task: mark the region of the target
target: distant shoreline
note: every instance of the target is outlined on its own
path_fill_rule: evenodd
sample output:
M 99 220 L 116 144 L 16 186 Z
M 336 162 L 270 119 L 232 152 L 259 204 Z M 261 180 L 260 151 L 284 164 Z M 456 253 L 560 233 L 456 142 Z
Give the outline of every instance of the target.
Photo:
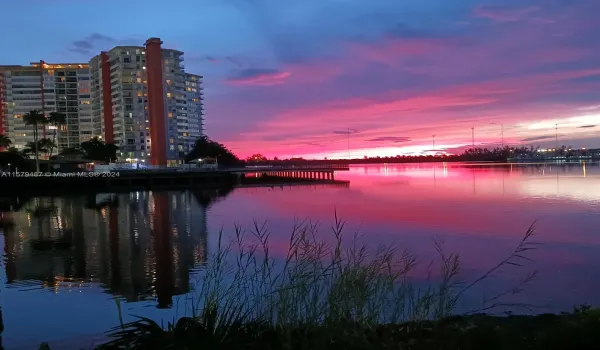
M 360 165 L 403 164 L 436 163 L 454 163 L 477 164 L 537 164 L 552 163 L 561 164 L 578 163 L 586 161 L 593 162 L 600 162 L 600 156 L 593 158 L 581 158 L 559 159 L 519 159 L 511 158 L 503 160 L 474 160 L 452 159 L 419 160 L 389 159 L 365 160 L 360 159 L 354 160 L 294 160 L 274 161 L 246 164 L 249 166 L 273 166 L 292 165 L 315 164 L 337 164 Z

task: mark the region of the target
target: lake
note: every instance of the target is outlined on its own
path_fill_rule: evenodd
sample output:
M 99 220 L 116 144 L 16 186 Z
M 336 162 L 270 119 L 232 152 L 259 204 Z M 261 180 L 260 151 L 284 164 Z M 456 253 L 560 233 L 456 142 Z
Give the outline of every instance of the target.
M 26 203 L 16 203 L 17 211 L 3 213 L 1 304 L 4 329 L 2 342 L 6 350 L 51 341 L 98 335 L 119 323 L 116 299 L 125 301 L 121 305 L 126 321 L 137 315 L 168 321 L 190 310 L 186 295 L 214 251 L 221 229 L 225 237 L 233 234 L 235 224 L 251 228 L 253 221 L 266 222 L 275 254 L 284 255 L 294 221 L 307 218 L 320 224 L 319 234 L 326 240 L 333 240 L 330 230 L 336 216 L 345 221 L 345 232 L 351 236 L 357 231 L 371 245 L 394 244 L 413 252 L 425 268 L 435 257 L 434 240 L 444 240 L 444 251 L 459 253 L 461 258 L 461 280 L 472 281 L 506 257 L 517 245 L 529 227 L 535 222 L 535 241 L 543 244 L 526 254 L 532 261 L 522 267 L 508 266 L 484 281 L 461 304 L 461 310 L 477 310 L 484 307 L 485 295 L 511 288 L 527 271 L 538 270 L 538 276 L 517 293 L 507 293 L 506 304 L 495 311 L 536 312 L 568 311 L 580 304 L 600 305 L 600 165 L 596 164 L 543 165 L 507 164 L 498 165 L 432 164 L 353 165 L 349 171 L 335 174 L 338 180 L 348 180 L 350 184 L 287 186 L 260 188 L 239 188 L 232 191 L 202 190 L 157 193 L 141 192 L 113 195 L 29 199 Z M 415 278 L 427 279 L 427 270 L 417 269 Z M 47 243 L 49 238 L 57 238 L 59 243 Z

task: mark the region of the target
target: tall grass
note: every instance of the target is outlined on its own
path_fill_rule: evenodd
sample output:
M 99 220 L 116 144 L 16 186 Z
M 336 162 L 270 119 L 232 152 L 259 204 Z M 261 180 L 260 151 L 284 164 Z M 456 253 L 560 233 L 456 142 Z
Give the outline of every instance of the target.
M 532 239 L 534 232 L 533 224 L 527 231 L 515 250 L 504 260 L 470 283 L 460 281 L 461 264 L 459 254 L 445 252 L 443 242 L 434 242 L 439 258 L 437 263 L 441 277 L 431 280 L 427 287 L 417 287 L 411 274 L 419 264 L 414 255 L 395 246 L 372 247 L 361 243 L 362 238 L 355 233 L 346 243 L 344 222 L 336 216 L 332 229 L 333 243 L 328 244 L 326 239 L 319 239 L 319 225 L 307 221 L 294 223 L 285 257 L 272 253 L 269 232 L 265 226 L 257 223 L 248 231 L 236 225 L 234 237 L 226 241 L 220 232 L 216 250 L 209 259 L 204 273 L 195 289 L 194 298 L 190 303 L 191 316 L 169 324 L 165 332 L 153 321 L 145 318 L 114 328 L 111 335 L 117 339 L 110 343 L 110 347 L 127 347 L 140 348 L 140 339 L 148 339 L 161 332 L 170 339 L 180 333 L 179 328 L 199 327 L 202 334 L 209 334 L 216 343 L 224 342 L 235 334 L 248 333 L 247 325 L 258 325 L 286 333 L 304 327 L 329 327 L 337 325 L 359 325 L 363 327 L 374 327 L 381 324 L 398 324 L 403 322 L 440 319 L 453 314 L 459 298 L 505 265 L 521 266 L 528 259 L 522 254 L 536 247 Z M 535 277 L 535 272 L 528 272 L 518 285 L 489 298 L 490 305 L 501 306 L 500 300 L 506 295 L 516 291 Z M 427 266 L 432 273 L 436 263 Z

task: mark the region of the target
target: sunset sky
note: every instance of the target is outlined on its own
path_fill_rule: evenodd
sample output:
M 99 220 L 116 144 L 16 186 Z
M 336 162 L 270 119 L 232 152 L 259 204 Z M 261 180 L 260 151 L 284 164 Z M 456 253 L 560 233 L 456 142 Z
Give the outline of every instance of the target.
M 3 42 L 0 51 L 0 64 L 23 64 L 42 59 L 48 62 L 83 61 L 116 45 L 142 45 L 147 37 L 160 37 L 166 47 L 185 51 L 186 71 L 205 76 L 207 134 L 243 157 L 259 152 L 269 156 L 335 157 L 416 154 L 431 151 L 434 133 L 437 150 L 454 150 L 471 144 L 471 127 L 475 128 L 476 145 L 500 146 L 503 123 L 505 144 L 550 147 L 555 145 L 555 124 L 558 124 L 559 143 L 576 147 L 600 147 L 600 24 L 600 0 L 375 0 L 186 0 L 172 1 L 4 0 L 1 5 Z

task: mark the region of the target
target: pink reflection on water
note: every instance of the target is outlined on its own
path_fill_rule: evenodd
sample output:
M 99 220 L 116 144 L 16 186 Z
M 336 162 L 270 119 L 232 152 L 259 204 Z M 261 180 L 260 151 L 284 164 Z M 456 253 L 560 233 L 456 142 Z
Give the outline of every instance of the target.
M 284 255 L 293 217 L 308 218 L 322 223 L 321 237 L 329 241 L 331 236 L 327 231 L 333 222 L 334 212 L 347 223 L 347 233 L 359 230 L 368 244 L 397 244 L 416 253 L 425 264 L 435 257 L 432 242 L 433 238 L 443 238 L 448 251 L 461 253 L 465 278 L 477 275 L 502 259 L 516 246 L 529 226 L 536 221 L 536 241 L 543 243 L 540 249 L 528 255 L 536 262 L 530 267 L 540 269 L 540 276 L 528 295 L 531 300 L 543 300 L 545 305 L 564 307 L 586 302 L 600 302 L 593 292 L 597 289 L 589 279 L 590 274 L 599 274 L 600 257 L 600 167 L 596 164 L 565 166 L 548 165 L 542 166 L 508 165 L 471 166 L 457 164 L 388 165 L 353 166 L 350 171 L 336 174 L 337 179 L 350 180 L 350 188 L 275 187 L 270 189 L 244 189 L 236 191 L 223 205 L 222 209 L 235 212 L 240 223 L 249 222 L 253 219 L 266 220 L 271 231 L 274 250 Z M 505 271 L 504 277 L 497 277 L 504 282 L 518 278 L 519 271 Z M 549 291 L 548 286 L 554 284 L 553 289 Z
M 597 166 L 588 171 L 585 177 L 579 174 L 579 169 L 575 167 L 565 173 L 555 167 L 533 168 L 507 165 L 482 168 L 457 165 L 428 164 L 424 165 L 393 165 L 354 167 L 349 173 L 339 173 L 338 179 L 350 180 L 350 189 L 274 189 L 270 191 L 243 190 L 235 194 L 238 199 L 244 198 L 254 203 L 243 210 L 263 218 L 264 214 L 257 205 L 268 207 L 269 216 L 299 216 L 329 222 L 335 210 L 343 220 L 362 224 L 369 230 L 384 225 L 410 224 L 425 228 L 452 231 L 462 236 L 467 235 L 518 238 L 535 220 L 546 241 L 591 244 L 600 245 L 600 236 L 581 236 L 564 233 L 572 232 L 573 222 L 563 218 L 572 214 L 582 223 L 598 222 L 597 213 L 600 199 L 600 175 Z

